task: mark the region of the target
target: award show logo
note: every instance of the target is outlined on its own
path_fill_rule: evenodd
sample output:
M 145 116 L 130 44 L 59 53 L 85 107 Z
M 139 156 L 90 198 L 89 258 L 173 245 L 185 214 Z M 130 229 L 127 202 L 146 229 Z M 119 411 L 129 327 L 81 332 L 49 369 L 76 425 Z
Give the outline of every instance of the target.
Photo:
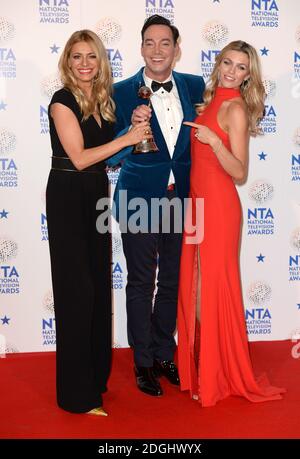
M 47 216 L 43 213 L 41 213 L 41 240 L 44 241 L 48 241 L 48 233 L 47 220 Z
M 16 148 L 16 137 L 14 133 L 4 128 L 0 128 L 0 187 L 10 188 L 18 186 L 18 182 L 17 167 L 15 161 L 11 158 L 6 157 L 11 153 L 14 152 Z
M 298 80 L 300 80 L 300 51 L 294 51 L 294 78 Z
M 265 105 L 265 111 L 264 116 L 260 124 L 260 125 L 262 129 L 265 134 L 272 134 L 276 133 L 277 129 L 277 115 L 275 109 L 273 105 Z
M 43 79 L 41 83 L 41 88 L 42 94 L 46 95 L 49 99 L 51 99 L 54 93 L 58 90 L 62 88 L 62 83 L 60 77 L 58 73 L 47 76 Z
M 170 20 L 171 23 L 174 23 L 175 13 L 174 9 L 175 11 L 174 1 L 176 0 L 146 0 L 145 3 L 145 12 L 146 18 L 150 17 L 152 15 L 157 14 L 162 16 Z
M 300 154 L 295 153 L 291 155 L 291 181 L 299 181 L 300 179 Z M 296 146 L 296 147 L 300 147 L 300 127 L 299 127 L 294 131 L 293 141 Z
M 42 319 L 42 342 L 43 346 L 52 346 L 56 344 L 56 333 L 55 326 L 54 307 L 53 294 L 50 289 L 45 295 L 43 299 L 43 308 L 47 313 L 48 317 Z
M 47 217 L 45 211 L 43 213 L 42 211 L 40 215 L 41 221 L 41 241 L 48 241 L 48 234 Z M 43 204 L 43 208 L 45 208 L 46 202 L 46 194 L 44 190 L 41 194 L 41 199 Z
M 296 253 L 292 255 L 289 256 L 289 281 L 293 282 L 294 281 L 299 281 L 300 279 L 300 228 L 296 228 L 293 232 L 290 238 L 290 243 L 292 247 L 295 251 Z
M 40 106 L 40 134 L 49 134 L 49 125 L 48 112 L 47 108 L 41 105 Z
M 291 155 L 291 181 L 299 181 L 300 179 L 300 154 L 295 153 Z M 300 127 L 298 127 L 295 132 L 294 134 L 294 138 L 293 140 L 296 146 L 300 146 Z
M 16 59 L 15 54 L 12 48 L 7 45 L 10 41 L 14 39 L 15 35 L 15 29 L 14 25 L 5 18 L 0 16 L 0 78 L 11 79 L 16 79 Z M 2 47 L 3 44 L 6 47 Z
M 270 301 L 271 295 L 271 288 L 267 283 L 259 281 L 251 283 L 247 291 L 247 297 L 249 302 L 253 304 L 253 306 L 246 309 L 246 317 L 247 333 L 250 335 L 254 335 L 271 334 L 272 318 L 269 308 L 266 307 L 266 304 Z
M 120 237 L 113 236 L 112 239 L 112 253 L 113 257 L 112 268 L 112 287 L 115 291 L 116 290 L 122 289 L 124 285 L 123 272 L 120 262 L 115 261 L 121 253 L 122 251 L 122 243 Z
M 95 32 L 99 37 L 106 47 L 106 49 L 112 70 L 112 74 L 113 78 L 123 78 L 123 58 L 119 50 L 113 46 L 120 41 L 122 34 L 122 28 L 120 24 L 113 18 L 109 17 L 105 17 L 98 22 L 95 27 Z
M 0 240 L 0 294 L 20 294 L 19 275 L 16 266 L 6 263 L 17 257 L 18 251 L 18 247 L 16 242 L 9 238 L 1 237 Z
M 299 25 L 296 30 L 295 36 L 298 47 L 298 50 L 295 50 L 293 54 L 293 68 L 292 87 L 292 95 L 295 99 L 300 97 L 300 25 Z
M 220 48 L 228 41 L 229 31 L 227 25 L 215 20 L 207 23 L 203 26 L 202 31 L 202 37 L 209 46 L 209 49 L 203 50 L 201 52 L 201 72 L 205 80 L 209 79 L 213 69 L 215 62 L 216 57 L 220 52 Z
M 249 192 L 249 198 L 256 203 L 259 207 L 248 208 L 247 222 L 248 228 L 247 235 L 274 235 L 274 216 L 272 211 L 270 207 L 264 206 L 264 204 L 273 198 L 274 189 L 272 184 L 262 180 L 258 180 L 250 185 Z
M 65 24 L 69 23 L 70 15 L 69 10 L 69 6 L 70 0 L 39 0 L 39 5 L 40 23 L 55 24 Z
M 277 28 L 279 25 L 279 9 L 276 0 L 251 0 L 251 27 L 272 28 Z

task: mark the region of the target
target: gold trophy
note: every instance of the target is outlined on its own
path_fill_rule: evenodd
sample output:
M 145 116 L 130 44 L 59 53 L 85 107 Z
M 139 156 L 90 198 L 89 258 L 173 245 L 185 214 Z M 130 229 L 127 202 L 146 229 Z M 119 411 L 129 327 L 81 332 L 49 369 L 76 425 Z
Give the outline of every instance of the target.
M 145 153 L 154 152 L 158 151 L 158 148 L 155 142 L 153 137 L 149 138 L 151 139 L 145 139 L 140 142 L 136 145 L 134 150 L 133 153 L 137 154 L 141 153 Z M 151 107 L 151 103 L 150 98 L 152 94 L 152 92 L 150 88 L 146 86 L 143 86 L 139 88 L 138 95 L 140 98 L 149 100 L 148 106 Z M 150 132 L 146 130 L 144 134 L 149 134 Z

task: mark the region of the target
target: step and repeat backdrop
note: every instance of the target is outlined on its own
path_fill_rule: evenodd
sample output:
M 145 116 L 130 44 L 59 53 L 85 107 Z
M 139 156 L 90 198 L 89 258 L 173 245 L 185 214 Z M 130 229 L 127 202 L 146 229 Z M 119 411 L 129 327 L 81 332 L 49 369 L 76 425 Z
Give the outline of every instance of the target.
M 45 206 L 45 191 L 50 165 L 51 155 L 47 109 L 51 96 L 61 85 L 57 71 L 58 60 L 67 39 L 77 29 L 88 28 L 96 32 L 104 42 L 110 60 L 114 82 L 134 74 L 144 64 L 140 54 L 140 30 L 146 17 L 158 13 L 168 18 L 178 26 L 181 36 L 181 58 L 176 64 L 176 70 L 201 75 L 207 80 L 214 64 L 215 58 L 223 46 L 233 40 L 242 39 L 255 46 L 260 56 L 267 95 L 266 115 L 262 124 L 264 135 L 251 140 L 249 176 L 246 184 L 238 189 L 243 209 L 243 225 L 241 251 L 241 267 L 245 313 L 250 341 L 300 339 L 300 1 L 295 0 L 110 0 L 12 0 L 8 2 L 1 1 L 0 18 L 0 353 L 47 351 L 55 351 L 55 329 Z M 114 224 L 112 276 L 114 299 L 114 347 L 127 347 L 125 302 L 126 266 L 117 224 Z M 109 171 L 112 193 L 118 177 L 118 171 Z M 79 273 L 74 282 L 81 282 Z

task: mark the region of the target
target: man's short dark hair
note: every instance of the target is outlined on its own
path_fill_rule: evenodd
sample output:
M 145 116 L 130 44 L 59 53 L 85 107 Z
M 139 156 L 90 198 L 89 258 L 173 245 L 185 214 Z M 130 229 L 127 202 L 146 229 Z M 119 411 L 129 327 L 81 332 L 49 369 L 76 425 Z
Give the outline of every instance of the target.
M 179 33 L 178 28 L 171 24 L 171 23 L 168 19 L 162 16 L 156 14 L 151 16 L 145 20 L 143 27 L 141 31 L 142 41 L 143 44 L 144 40 L 144 36 L 145 32 L 150 26 L 155 25 L 164 25 L 170 28 L 172 33 L 174 44 L 176 44 L 179 37 Z

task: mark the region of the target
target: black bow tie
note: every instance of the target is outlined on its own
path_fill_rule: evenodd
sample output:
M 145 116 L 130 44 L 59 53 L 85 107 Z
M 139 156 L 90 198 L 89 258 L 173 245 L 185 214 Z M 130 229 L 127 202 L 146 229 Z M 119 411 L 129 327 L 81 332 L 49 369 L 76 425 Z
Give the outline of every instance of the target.
M 171 80 L 163 83 L 158 82 L 153 80 L 151 84 L 151 88 L 153 92 L 154 92 L 158 91 L 161 87 L 164 89 L 168 92 L 172 91 L 173 83 Z

